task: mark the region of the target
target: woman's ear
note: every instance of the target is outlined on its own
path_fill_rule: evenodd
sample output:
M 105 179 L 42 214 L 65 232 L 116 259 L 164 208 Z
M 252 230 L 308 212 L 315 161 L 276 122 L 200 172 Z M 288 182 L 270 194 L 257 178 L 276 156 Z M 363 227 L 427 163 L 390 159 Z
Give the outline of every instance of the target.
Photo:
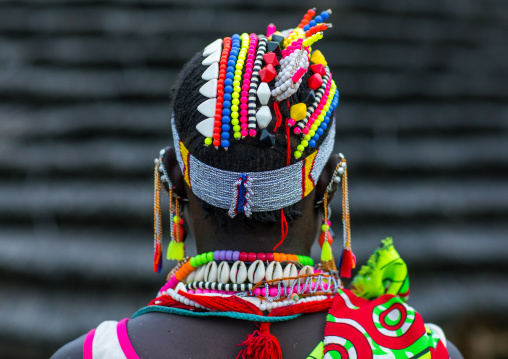
M 316 197 L 315 199 L 317 203 L 322 200 L 324 196 L 327 187 L 333 179 L 332 177 L 337 166 L 341 162 L 341 158 L 336 154 L 332 154 L 329 158 L 321 173 L 315 188 L 316 190 Z M 328 201 L 331 201 L 337 189 L 337 184 L 334 183 L 332 192 L 329 194 Z
M 162 160 L 165 168 L 170 179 L 174 186 L 174 191 L 179 197 L 183 198 L 187 198 L 185 188 L 183 176 L 178 162 L 176 156 L 175 148 L 171 146 L 165 148 L 165 153 Z

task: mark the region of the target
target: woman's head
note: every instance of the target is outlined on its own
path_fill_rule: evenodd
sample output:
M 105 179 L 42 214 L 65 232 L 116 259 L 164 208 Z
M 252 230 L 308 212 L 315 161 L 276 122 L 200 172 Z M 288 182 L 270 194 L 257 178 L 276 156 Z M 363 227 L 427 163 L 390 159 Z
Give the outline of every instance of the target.
M 225 229 L 237 228 L 238 224 L 254 223 L 270 225 L 285 220 L 292 222 L 311 213 L 303 205 L 313 209 L 314 203 L 322 197 L 324 189 L 319 180 L 322 169 L 327 173 L 335 164 L 326 165 L 334 140 L 333 112 L 338 102 L 338 92 L 323 56 L 318 50 L 314 54 L 308 45 L 321 34 L 316 30 L 327 26 L 321 22 L 304 31 L 303 26 L 267 37 L 243 34 L 216 41 L 193 57 L 184 67 L 172 91 L 173 126 L 176 154 L 186 186 L 187 197 L 193 197 L 206 218 L 212 218 Z

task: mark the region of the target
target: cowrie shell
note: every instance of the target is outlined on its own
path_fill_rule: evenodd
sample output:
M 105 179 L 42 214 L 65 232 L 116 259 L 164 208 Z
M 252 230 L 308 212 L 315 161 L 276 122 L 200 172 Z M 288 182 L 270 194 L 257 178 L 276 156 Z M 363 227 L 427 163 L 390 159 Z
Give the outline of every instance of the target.
M 231 282 L 236 284 L 240 284 L 244 283 L 247 278 L 247 269 L 245 263 L 241 261 L 236 261 L 231 268 L 230 272 L 230 276 Z
M 283 278 L 293 278 L 298 276 L 298 271 L 296 267 L 293 263 L 288 263 L 284 269 L 283 276 Z M 288 279 L 283 282 L 289 287 L 294 280 L 295 279 Z
M 194 282 L 197 272 L 197 270 L 195 270 L 191 272 L 185 279 L 185 283 L 188 284 Z
M 269 280 L 274 280 L 282 278 L 283 274 L 283 272 L 282 267 L 280 263 L 276 261 L 272 261 L 268 266 L 266 270 L 266 279 Z
M 196 277 L 195 275 L 194 281 L 203 281 L 204 279 L 206 267 L 205 265 L 201 265 L 197 270 Z
M 226 261 L 222 261 L 218 267 L 217 282 L 225 284 L 229 282 L 230 276 L 230 269 L 229 265 Z
M 215 261 L 211 261 L 206 265 L 204 277 L 205 282 L 216 282 L 217 280 L 217 264 Z
M 307 265 L 303 267 L 299 272 L 300 275 L 310 275 L 314 274 L 314 269 L 310 266 Z
M 260 260 L 255 260 L 250 266 L 248 272 L 248 278 L 251 283 L 255 284 L 261 281 L 265 276 L 265 267 L 262 261 Z

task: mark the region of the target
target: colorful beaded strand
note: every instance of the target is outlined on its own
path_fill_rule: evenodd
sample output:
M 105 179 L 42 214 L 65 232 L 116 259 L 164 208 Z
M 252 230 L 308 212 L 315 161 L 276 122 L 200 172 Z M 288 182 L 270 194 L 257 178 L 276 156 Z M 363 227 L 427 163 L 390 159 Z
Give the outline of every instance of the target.
M 240 121 L 239 116 L 242 87 L 242 80 L 243 70 L 250 42 L 250 38 L 248 34 L 244 33 L 240 36 L 241 40 L 241 46 L 237 61 L 235 65 L 235 72 L 233 84 L 233 89 L 231 111 L 231 125 L 233 126 L 233 130 L 234 138 L 238 140 L 241 136 L 240 131 Z
M 250 85 L 253 72 L 255 57 L 256 49 L 258 41 L 256 34 L 252 33 L 250 36 L 250 44 L 246 63 L 241 95 L 240 102 L 240 132 L 235 131 L 234 138 L 245 138 L 248 134 L 248 106 Z
M 267 41 L 266 37 L 261 36 L 259 41 L 259 45 L 254 64 L 249 91 L 248 104 L 248 124 L 249 136 L 254 137 L 257 135 L 256 127 L 257 122 L 256 117 L 256 105 L 257 89 L 260 81 L 259 72 L 262 67 L 263 55 L 265 54 Z
M 238 57 L 241 44 L 240 43 L 240 36 L 236 34 L 232 36 L 231 49 L 229 53 L 229 57 L 227 62 L 226 77 L 224 81 L 224 99 L 222 112 L 221 141 L 221 145 L 226 151 L 230 144 L 229 138 L 231 134 L 229 134 L 232 110 L 231 111 L 234 88 L 233 84 L 234 80 L 236 62 Z

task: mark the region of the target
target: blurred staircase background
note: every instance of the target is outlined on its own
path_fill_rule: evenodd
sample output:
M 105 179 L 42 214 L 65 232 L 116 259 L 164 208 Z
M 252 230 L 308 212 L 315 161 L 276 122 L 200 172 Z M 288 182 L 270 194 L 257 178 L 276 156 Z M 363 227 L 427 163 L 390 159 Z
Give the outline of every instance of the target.
M 103 320 L 127 318 L 154 296 L 165 278 L 152 273 L 152 187 L 153 159 L 161 148 L 170 143 L 169 91 L 182 64 L 214 39 L 242 31 L 264 33 L 268 23 L 273 22 L 281 29 L 296 26 L 309 6 L 333 10 L 333 27 L 317 47 L 326 55 L 341 93 L 335 149 L 347 155 L 349 169 L 353 246 L 360 263 L 364 263 L 382 238 L 393 235 L 398 250 L 408 263 L 412 285 L 410 303 L 429 321 L 438 322 L 468 358 L 508 358 L 508 221 L 508 2 L 501 0 L 388 0 L 294 1 L 176 0 L 92 0 L 0 0 L 0 358 L 47 358 L 62 344 L 88 331 Z M 334 201 L 334 232 L 341 234 L 339 201 Z

